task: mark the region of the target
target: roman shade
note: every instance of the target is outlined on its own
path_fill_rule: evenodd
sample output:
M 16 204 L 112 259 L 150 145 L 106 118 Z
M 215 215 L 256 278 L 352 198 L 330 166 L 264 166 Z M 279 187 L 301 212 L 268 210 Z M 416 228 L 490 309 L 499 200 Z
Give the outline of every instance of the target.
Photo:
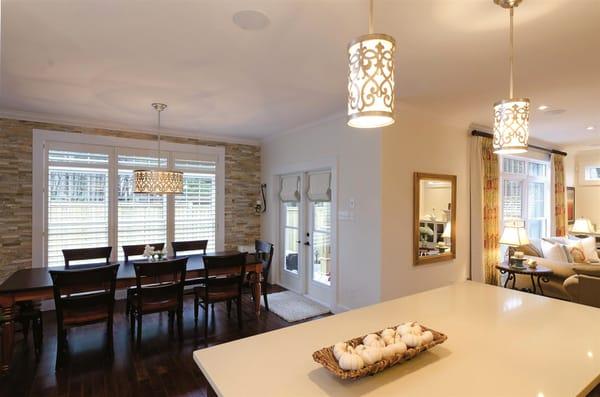
M 300 177 L 297 175 L 287 175 L 281 177 L 281 185 L 280 198 L 282 202 L 296 202 L 300 201 L 300 194 L 299 187 Z
M 320 172 L 310 173 L 308 176 L 308 185 L 307 196 L 310 201 L 317 202 L 327 202 L 331 200 L 331 173 L 328 171 L 324 172 Z

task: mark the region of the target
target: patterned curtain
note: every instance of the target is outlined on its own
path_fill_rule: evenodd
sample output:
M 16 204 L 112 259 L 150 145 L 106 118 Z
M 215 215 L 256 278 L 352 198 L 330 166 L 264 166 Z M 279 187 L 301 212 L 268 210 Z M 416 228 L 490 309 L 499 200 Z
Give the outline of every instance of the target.
M 497 286 L 499 281 L 498 272 L 495 267 L 499 262 L 499 242 L 500 236 L 499 213 L 499 165 L 498 156 L 493 153 L 492 139 L 488 138 L 481 138 L 481 147 L 483 171 L 483 261 L 485 282 Z
M 552 156 L 552 160 L 554 187 L 554 212 L 555 236 L 564 236 L 566 233 L 566 214 L 565 185 L 564 162 L 564 155 L 554 154 Z

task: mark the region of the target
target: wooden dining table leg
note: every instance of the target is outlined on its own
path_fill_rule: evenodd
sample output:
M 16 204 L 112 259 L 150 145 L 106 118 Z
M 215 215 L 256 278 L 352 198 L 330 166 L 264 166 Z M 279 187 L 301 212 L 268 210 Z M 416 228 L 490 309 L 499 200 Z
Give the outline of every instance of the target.
M 251 272 L 249 276 L 250 280 L 250 284 L 254 300 L 256 316 L 259 317 L 260 315 L 261 293 L 261 289 L 260 274 L 255 272 Z
M 2 345 L 2 352 L 0 360 L 0 373 L 6 373 L 8 370 L 11 363 L 14 347 L 14 303 L 10 301 L 8 302 L 0 302 L 1 307 L 1 311 Z

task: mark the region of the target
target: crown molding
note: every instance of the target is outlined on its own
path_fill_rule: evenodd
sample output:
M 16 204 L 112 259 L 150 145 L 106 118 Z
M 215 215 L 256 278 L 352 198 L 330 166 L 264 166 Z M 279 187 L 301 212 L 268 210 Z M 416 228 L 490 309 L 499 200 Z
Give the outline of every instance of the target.
M 148 134 L 158 134 L 158 129 L 154 128 L 141 129 L 125 124 L 99 122 L 95 120 L 80 118 L 68 118 L 42 113 L 19 111 L 0 108 L 0 118 L 29 121 L 34 122 L 48 123 L 78 127 L 106 129 Z M 218 143 L 240 144 L 244 145 L 261 146 L 261 139 L 249 139 L 226 136 L 220 136 L 205 134 L 198 134 L 177 130 L 161 129 L 159 133 L 163 136 L 168 136 L 184 138 L 190 138 Z
M 262 139 L 262 143 L 267 143 L 284 136 L 304 131 L 327 122 L 339 119 L 342 119 L 346 117 L 346 113 L 341 111 L 326 116 L 316 120 L 301 124 L 290 129 L 285 130 L 279 133 L 274 133 Z

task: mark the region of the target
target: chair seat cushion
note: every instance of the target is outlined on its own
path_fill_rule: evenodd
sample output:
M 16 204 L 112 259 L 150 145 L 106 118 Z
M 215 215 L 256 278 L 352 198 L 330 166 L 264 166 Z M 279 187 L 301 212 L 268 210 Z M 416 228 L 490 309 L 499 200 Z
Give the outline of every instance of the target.
M 89 324 L 97 322 L 106 321 L 109 317 L 108 309 L 106 305 L 99 305 L 94 307 L 71 309 L 64 309 L 63 314 L 63 322 L 65 326 L 73 326 Z
M 140 310 L 143 314 L 174 310 L 178 310 L 178 304 L 177 299 L 168 299 L 164 300 L 146 300 L 142 303 L 140 308 L 135 300 L 132 303 L 132 308 L 137 311 Z

